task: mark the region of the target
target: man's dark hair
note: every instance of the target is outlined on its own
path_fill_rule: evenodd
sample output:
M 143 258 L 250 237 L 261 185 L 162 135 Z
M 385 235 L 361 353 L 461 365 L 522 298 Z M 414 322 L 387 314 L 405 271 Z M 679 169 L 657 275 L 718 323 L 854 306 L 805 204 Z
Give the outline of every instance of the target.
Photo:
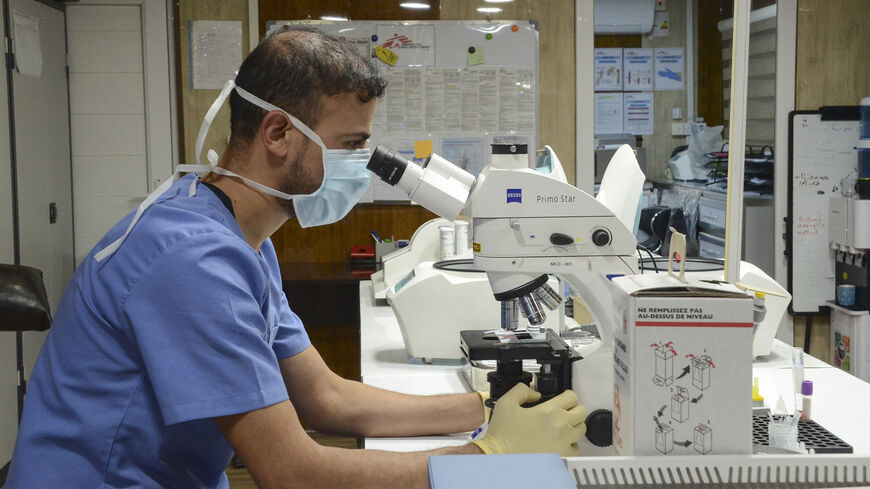
M 243 62 L 236 78 L 236 84 L 261 99 L 284 109 L 310 127 L 316 124 L 321 96 L 330 96 L 342 93 L 356 93 L 363 103 L 383 95 L 386 83 L 377 73 L 371 62 L 359 54 L 351 44 L 312 28 L 300 26 L 287 26 L 264 39 Z M 245 145 L 252 139 L 266 113 L 263 109 L 243 99 L 234 90 L 230 97 L 232 137 Z

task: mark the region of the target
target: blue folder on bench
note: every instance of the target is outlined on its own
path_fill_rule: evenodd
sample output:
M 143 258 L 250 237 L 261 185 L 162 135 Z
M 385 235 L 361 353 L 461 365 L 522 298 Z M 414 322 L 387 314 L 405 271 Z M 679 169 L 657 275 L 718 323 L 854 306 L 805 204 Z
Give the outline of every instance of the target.
M 429 471 L 430 489 L 518 489 L 523 488 L 576 489 L 576 483 L 569 473 L 560 456 L 555 453 L 538 454 L 472 455 L 445 455 L 431 456 L 428 461 Z

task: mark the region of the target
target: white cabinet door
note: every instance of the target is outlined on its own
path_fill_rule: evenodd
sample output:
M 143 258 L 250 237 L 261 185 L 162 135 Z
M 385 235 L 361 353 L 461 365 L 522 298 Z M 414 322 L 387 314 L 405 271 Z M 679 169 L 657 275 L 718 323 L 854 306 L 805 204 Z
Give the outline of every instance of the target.
M 136 207 L 148 193 L 148 182 L 141 7 L 137 5 L 67 5 L 67 26 L 69 45 L 71 136 L 74 187 L 76 262 L 80 263 L 102 236 L 125 215 Z
M 69 55 L 71 134 L 75 228 L 76 263 L 80 263 L 102 236 L 127 213 L 136 208 L 149 192 L 172 173 L 169 65 L 167 54 L 167 36 L 165 2 L 131 0 L 123 3 L 100 0 L 84 0 L 66 6 Z
M 30 51 L 38 49 L 41 59 L 41 67 L 37 75 L 25 74 L 16 69 L 12 72 L 14 150 L 17 179 L 18 225 L 21 264 L 36 267 L 43 271 L 49 299 L 54 311 L 74 269 L 69 109 L 66 64 L 65 12 L 47 3 L 34 0 L 9 0 L 9 7 L 15 36 L 15 17 L 33 21 L 37 27 L 38 43 Z M 16 62 L 20 64 L 20 57 L 28 54 L 17 41 Z
M 15 41 L 16 67 L 11 73 L 12 148 L 17 206 L 17 236 L 19 263 L 42 270 L 52 311 L 56 310 L 60 298 L 73 273 L 74 259 L 68 87 L 66 64 L 66 45 L 65 14 L 62 5 L 48 0 L 6 0 L 4 7 L 8 9 L 11 34 Z M 25 332 L 22 350 L 25 368 L 29 377 L 46 333 Z M 4 369 L 1 374 L 14 376 L 15 370 L 8 371 Z M 4 405 L 7 400 L 4 392 Z

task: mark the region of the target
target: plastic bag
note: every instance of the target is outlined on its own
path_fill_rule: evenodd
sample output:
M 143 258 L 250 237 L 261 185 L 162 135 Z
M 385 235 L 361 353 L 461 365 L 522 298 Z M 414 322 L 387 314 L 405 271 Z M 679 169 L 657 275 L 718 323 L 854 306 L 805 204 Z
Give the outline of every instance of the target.
M 696 256 L 697 250 L 697 228 L 699 217 L 699 205 L 701 194 L 700 190 L 674 186 L 663 192 L 661 198 L 661 205 L 673 208 L 679 208 L 683 210 L 686 227 L 687 249 L 689 256 Z
M 726 142 L 721 136 L 723 126 L 717 126 L 709 127 L 705 125 L 691 122 L 687 124 L 688 129 L 687 142 L 688 148 L 687 152 L 691 162 L 692 171 L 695 179 L 706 180 L 709 171 L 706 165 L 711 160 L 704 155 L 707 153 L 719 151 Z

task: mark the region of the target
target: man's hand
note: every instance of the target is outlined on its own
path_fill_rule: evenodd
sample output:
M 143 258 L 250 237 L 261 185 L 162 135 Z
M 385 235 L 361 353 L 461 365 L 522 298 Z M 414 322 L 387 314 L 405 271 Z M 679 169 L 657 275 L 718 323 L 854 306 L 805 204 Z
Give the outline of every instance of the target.
M 586 429 L 584 421 L 587 415 L 586 409 L 578 403 L 577 395 L 572 390 L 567 390 L 558 396 L 542 404 L 529 408 L 521 407 L 525 403 L 534 402 L 540 399 L 540 394 L 520 382 L 497 401 L 485 436 L 473 442 L 487 454 L 510 453 L 539 453 L 556 452 L 563 456 L 578 456 L 577 442 L 585 433 Z

